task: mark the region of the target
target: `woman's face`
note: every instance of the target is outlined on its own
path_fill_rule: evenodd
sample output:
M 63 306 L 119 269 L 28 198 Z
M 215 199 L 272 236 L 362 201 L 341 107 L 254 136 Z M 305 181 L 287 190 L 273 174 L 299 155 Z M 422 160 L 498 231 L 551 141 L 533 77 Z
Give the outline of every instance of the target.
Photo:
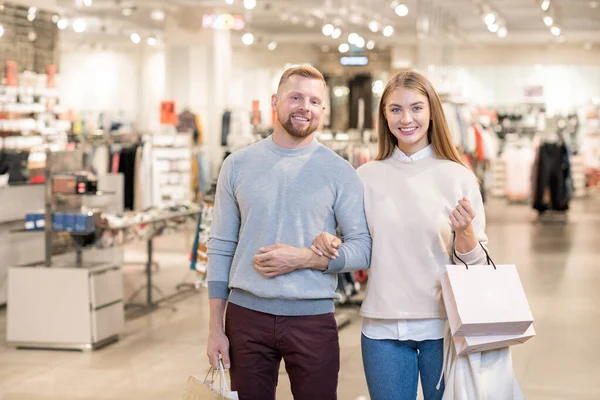
M 428 98 L 417 91 L 405 88 L 398 88 L 389 94 L 385 102 L 385 114 L 389 129 L 398 141 L 398 147 L 408 156 L 412 155 L 428 146 L 429 142 L 427 133 L 429 128 L 431 116 L 430 108 Z

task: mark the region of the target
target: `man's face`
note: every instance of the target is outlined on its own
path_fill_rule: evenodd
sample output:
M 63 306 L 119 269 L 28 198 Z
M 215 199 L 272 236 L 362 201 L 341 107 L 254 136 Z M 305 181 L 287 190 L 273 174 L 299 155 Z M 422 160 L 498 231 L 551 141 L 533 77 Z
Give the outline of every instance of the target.
M 323 114 L 324 108 L 325 87 L 321 80 L 294 75 L 289 78 L 279 89 L 277 95 L 273 96 L 272 105 L 277 112 L 277 117 L 279 122 L 290 135 L 297 138 L 305 138 L 312 134 L 319 126 Z

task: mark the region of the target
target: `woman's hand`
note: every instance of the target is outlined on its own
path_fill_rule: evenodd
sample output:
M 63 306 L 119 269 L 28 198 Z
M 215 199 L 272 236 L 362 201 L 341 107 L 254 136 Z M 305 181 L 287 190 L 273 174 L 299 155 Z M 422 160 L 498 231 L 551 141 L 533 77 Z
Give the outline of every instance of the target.
M 323 232 L 315 238 L 313 244 L 309 247 L 314 253 L 320 256 L 324 256 L 330 259 L 336 259 L 339 255 L 337 250 L 342 246 L 342 241 L 336 236 L 326 232 Z
M 463 199 L 459 201 L 457 206 L 450 214 L 450 223 L 453 231 L 457 233 L 461 233 L 466 231 L 472 228 L 472 222 L 476 215 L 476 214 L 472 207 L 470 202 L 467 198 L 463 197 Z

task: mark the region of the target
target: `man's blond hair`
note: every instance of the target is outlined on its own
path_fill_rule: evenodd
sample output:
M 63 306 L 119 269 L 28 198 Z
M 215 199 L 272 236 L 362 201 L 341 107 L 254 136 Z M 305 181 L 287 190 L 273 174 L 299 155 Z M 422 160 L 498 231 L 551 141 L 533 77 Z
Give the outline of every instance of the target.
M 299 76 L 307 78 L 317 79 L 322 81 L 324 86 L 326 86 L 325 80 L 321 72 L 314 67 L 309 65 L 300 65 L 287 69 L 283 74 L 279 82 L 278 89 L 285 83 L 293 76 Z

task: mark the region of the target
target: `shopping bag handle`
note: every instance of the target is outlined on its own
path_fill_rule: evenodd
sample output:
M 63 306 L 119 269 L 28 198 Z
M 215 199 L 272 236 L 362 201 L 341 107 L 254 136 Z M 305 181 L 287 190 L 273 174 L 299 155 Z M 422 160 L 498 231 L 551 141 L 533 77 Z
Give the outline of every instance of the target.
M 221 358 L 219 358 L 219 366 L 218 371 L 211 365 L 204 380 L 204 384 L 209 382 L 208 378 L 211 374 L 211 380 L 210 378 L 211 386 L 215 381 L 215 373 L 220 372 L 220 377 L 221 383 L 219 389 L 221 395 L 228 393 L 230 390 L 225 375 L 225 371 L 223 363 Z
M 487 266 L 488 265 L 492 265 L 495 270 L 497 269 L 496 265 L 495 264 L 489 255 L 488 251 L 486 249 L 481 242 L 478 242 L 481 247 L 484 251 L 486 255 Z M 467 270 L 469 269 L 468 264 L 461 259 L 457 254 L 455 246 L 453 246 L 454 257 L 464 264 Z

